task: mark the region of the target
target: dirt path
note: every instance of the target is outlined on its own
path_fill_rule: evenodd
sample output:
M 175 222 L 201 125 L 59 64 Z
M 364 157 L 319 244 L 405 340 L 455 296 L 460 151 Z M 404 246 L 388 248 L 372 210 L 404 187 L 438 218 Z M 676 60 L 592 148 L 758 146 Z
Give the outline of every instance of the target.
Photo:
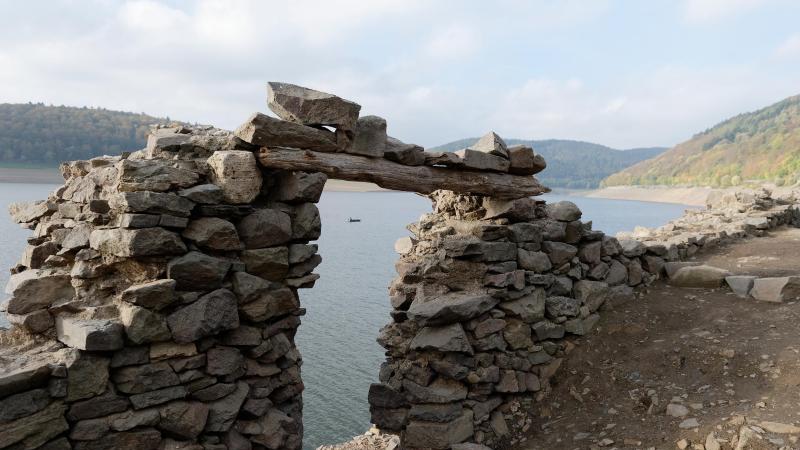
M 615 307 L 605 315 L 592 336 L 576 341 L 553 391 L 539 403 L 542 413 L 532 424 L 530 437 L 515 448 L 543 450 L 576 449 L 759 449 L 800 449 L 800 428 L 780 429 L 763 421 L 791 424 L 800 424 L 800 303 L 771 304 L 741 299 L 725 290 L 688 289 L 671 287 L 659 282 L 639 299 Z M 800 274 L 800 230 L 778 230 L 768 237 L 752 239 L 714 252 L 700 259 L 739 273 L 753 273 L 762 276 Z M 707 437 L 712 431 L 719 446 L 705 445 Z M 772 257 L 777 259 L 757 259 L 753 256 Z M 679 417 L 667 415 L 668 410 Z
M 783 228 L 775 231 L 765 238 L 753 238 L 739 245 L 720 248 L 706 255 L 703 259 L 707 264 L 729 270 L 734 273 L 761 276 L 773 276 L 800 275 L 800 228 Z

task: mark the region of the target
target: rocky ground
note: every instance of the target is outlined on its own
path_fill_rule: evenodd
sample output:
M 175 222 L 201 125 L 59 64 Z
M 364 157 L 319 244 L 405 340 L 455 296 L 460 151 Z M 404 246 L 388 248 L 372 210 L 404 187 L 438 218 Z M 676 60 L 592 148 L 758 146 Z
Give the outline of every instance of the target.
M 398 449 L 400 444 L 399 440 L 399 436 L 388 433 L 383 433 L 376 429 L 372 428 L 364 434 L 356 437 L 345 443 L 333 445 L 320 446 L 316 450 L 393 450 Z
M 679 288 L 658 282 L 636 300 L 614 305 L 616 312 L 605 314 L 594 334 L 578 340 L 564 364 L 562 377 L 555 377 L 559 382 L 539 403 L 540 411 L 530 427 L 529 437 L 515 447 L 528 450 L 591 449 L 800 449 L 800 413 L 800 342 L 796 327 L 800 320 L 800 302 L 768 303 L 738 298 L 727 289 L 701 289 Z M 763 276 L 782 276 L 800 273 L 800 229 L 780 229 L 763 238 L 754 238 L 707 253 L 696 259 L 736 273 Z

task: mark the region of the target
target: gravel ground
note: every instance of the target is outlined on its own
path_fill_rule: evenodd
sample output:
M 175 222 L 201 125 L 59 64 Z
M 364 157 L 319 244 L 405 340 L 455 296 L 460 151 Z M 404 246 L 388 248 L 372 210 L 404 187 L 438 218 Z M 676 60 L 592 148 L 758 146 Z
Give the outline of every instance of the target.
M 585 449 L 688 449 L 701 450 L 732 449 L 800 449 L 800 401 L 800 303 L 764 303 L 736 297 L 726 289 L 692 289 L 671 287 L 659 281 L 639 298 L 608 311 L 593 334 L 575 341 L 575 347 L 564 363 L 559 383 L 538 402 L 528 437 L 514 448 L 534 450 Z M 750 239 L 716 251 L 697 259 L 741 273 L 751 273 L 761 276 L 780 276 L 800 273 L 800 230 L 777 230 L 767 237 Z

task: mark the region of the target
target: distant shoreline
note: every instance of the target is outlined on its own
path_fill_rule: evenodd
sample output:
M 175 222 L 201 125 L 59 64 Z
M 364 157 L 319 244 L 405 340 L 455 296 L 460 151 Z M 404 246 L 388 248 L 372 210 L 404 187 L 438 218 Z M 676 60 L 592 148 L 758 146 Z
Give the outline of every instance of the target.
M 620 200 L 631 200 L 636 201 L 680 204 L 694 206 L 705 206 L 705 202 L 708 195 L 713 189 L 709 187 L 659 187 L 627 186 L 616 186 L 593 190 L 585 193 L 584 197 Z
M 22 168 L 0 167 L 0 183 L 20 183 L 43 184 L 63 184 L 64 180 L 60 173 L 58 168 Z
M 761 185 L 748 185 L 724 188 L 700 187 L 647 186 L 617 186 L 597 189 L 584 193 L 584 197 L 595 198 L 649 202 L 671 203 L 702 207 L 706 206 L 705 202 L 709 194 L 714 191 L 724 191 L 731 192 L 743 189 L 754 189 L 765 188 L 770 190 L 774 196 L 785 195 L 795 190 L 799 186 L 783 186 L 779 187 L 769 183 L 765 183 Z

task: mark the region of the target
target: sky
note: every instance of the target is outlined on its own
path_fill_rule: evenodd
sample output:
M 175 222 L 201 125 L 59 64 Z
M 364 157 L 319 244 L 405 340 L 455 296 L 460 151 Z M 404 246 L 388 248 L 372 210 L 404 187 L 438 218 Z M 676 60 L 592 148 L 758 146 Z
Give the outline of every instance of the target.
M 372 114 L 387 118 L 389 135 L 428 147 L 493 130 L 506 138 L 586 140 L 619 148 L 674 145 L 731 116 L 763 107 L 800 92 L 800 0 L 496 0 L 492 1 L 382 0 L 130 0 L 0 0 L 0 103 L 42 102 L 55 105 L 89 106 L 137 112 L 234 129 L 255 111 L 267 112 L 266 81 L 285 81 L 339 95 L 362 105 L 362 115 Z

